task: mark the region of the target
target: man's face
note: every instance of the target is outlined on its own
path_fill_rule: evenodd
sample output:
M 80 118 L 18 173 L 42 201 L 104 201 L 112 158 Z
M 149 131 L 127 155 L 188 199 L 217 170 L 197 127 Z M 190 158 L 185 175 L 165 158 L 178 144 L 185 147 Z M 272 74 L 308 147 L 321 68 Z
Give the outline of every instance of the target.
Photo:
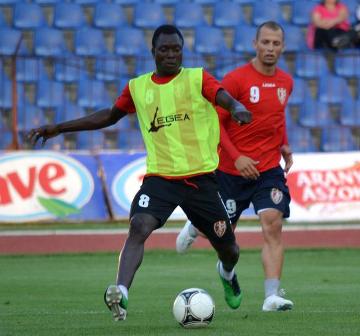
M 275 30 L 266 27 L 262 27 L 259 33 L 258 39 L 254 41 L 254 45 L 256 52 L 257 57 L 262 64 L 269 66 L 275 65 L 277 62 L 284 48 L 283 34 L 281 29 Z
M 178 34 L 174 33 L 175 34 L 160 34 L 158 38 L 155 46 L 152 50 L 153 56 L 155 60 L 158 75 L 164 76 L 177 74 L 182 63 L 182 42 Z

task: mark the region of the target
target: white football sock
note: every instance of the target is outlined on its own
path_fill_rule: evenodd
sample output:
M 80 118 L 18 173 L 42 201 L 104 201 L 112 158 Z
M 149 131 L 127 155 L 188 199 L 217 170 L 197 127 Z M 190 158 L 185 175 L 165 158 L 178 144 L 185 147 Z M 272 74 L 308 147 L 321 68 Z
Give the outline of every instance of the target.
M 128 298 L 128 290 L 125 286 L 121 285 L 118 285 L 118 287 L 123 295 L 124 295 L 127 300 Z
M 265 279 L 264 284 L 265 294 L 265 298 L 269 297 L 271 295 L 278 295 L 278 293 L 280 285 L 280 280 L 275 278 L 271 279 Z
M 231 281 L 235 273 L 233 268 L 230 272 L 225 270 L 221 261 L 218 261 L 218 269 L 221 276 L 225 279 L 229 281 Z

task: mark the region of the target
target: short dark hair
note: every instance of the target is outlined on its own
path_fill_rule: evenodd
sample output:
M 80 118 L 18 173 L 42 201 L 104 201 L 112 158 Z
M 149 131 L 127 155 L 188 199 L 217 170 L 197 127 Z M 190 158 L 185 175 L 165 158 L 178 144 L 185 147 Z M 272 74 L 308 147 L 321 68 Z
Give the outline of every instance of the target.
M 261 29 L 264 27 L 266 27 L 270 29 L 275 31 L 280 30 L 282 31 L 283 37 L 283 41 L 285 38 L 285 33 L 283 28 L 281 25 L 274 21 L 266 21 L 258 26 L 256 32 L 256 40 L 258 40 L 260 33 Z
M 182 42 L 182 46 L 184 44 L 184 40 L 183 36 L 179 30 L 178 28 L 173 25 L 171 25 L 165 24 L 167 25 L 162 25 L 157 28 L 154 32 L 152 39 L 152 47 L 155 48 L 156 43 L 160 34 L 168 34 L 166 35 L 176 34 L 178 35 Z

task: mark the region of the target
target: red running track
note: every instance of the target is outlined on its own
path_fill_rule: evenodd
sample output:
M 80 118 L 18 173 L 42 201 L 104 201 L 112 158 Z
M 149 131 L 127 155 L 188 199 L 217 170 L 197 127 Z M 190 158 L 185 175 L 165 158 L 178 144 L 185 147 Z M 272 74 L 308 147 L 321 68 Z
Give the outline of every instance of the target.
M 103 231 L 60 231 L 20 232 L 16 231 L 0 232 L 0 254 L 43 254 L 109 251 L 119 251 L 122 247 L 126 238 L 127 233 L 119 230 L 111 232 Z M 354 225 L 347 227 L 330 227 L 300 229 L 292 228 L 283 232 L 283 238 L 286 248 L 360 248 L 360 226 Z M 164 230 L 155 231 L 146 242 L 146 249 L 175 249 L 175 243 L 177 234 L 177 230 Z M 241 248 L 260 248 L 263 242 L 261 232 L 257 229 L 251 228 L 247 231 L 243 229 L 236 232 L 237 241 Z M 194 244 L 194 248 L 210 248 L 208 241 L 200 237 Z

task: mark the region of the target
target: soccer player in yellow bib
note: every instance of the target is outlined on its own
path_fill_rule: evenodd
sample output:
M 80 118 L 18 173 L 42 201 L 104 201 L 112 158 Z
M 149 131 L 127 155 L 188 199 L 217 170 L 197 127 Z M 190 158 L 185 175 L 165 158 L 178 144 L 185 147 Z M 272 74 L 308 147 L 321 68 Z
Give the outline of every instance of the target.
M 110 126 L 129 113 L 136 112 L 147 152 L 147 171 L 140 189 L 133 199 L 129 217 L 130 225 L 128 236 L 120 254 L 116 284 L 109 286 L 105 292 L 104 299 L 115 320 L 122 320 L 126 318 L 128 303 L 128 292 L 135 274 L 143 259 L 145 241 L 155 229 L 161 228 L 176 207 L 180 206 L 186 214 L 208 238 L 218 255 L 217 269 L 224 288 L 226 301 L 233 310 L 240 306 L 242 295 L 234 269 L 239 257 L 239 251 L 226 209 L 219 195 L 219 190 L 214 173 L 219 161 L 217 150 L 218 149 L 220 129 L 217 112 L 213 105 L 218 105 L 229 111 L 234 119 L 240 124 L 251 122 L 251 115 L 242 104 L 233 99 L 212 76 L 201 68 L 182 68 L 183 36 L 174 25 L 162 25 L 155 30 L 152 40 L 152 52 L 156 66 L 156 70 L 131 80 L 111 108 L 100 110 L 86 117 L 61 123 L 56 125 L 48 125 L 32 130 L 29 134 L 29 140 L 35 145 L 40 138 L 44 141 L 61 133 L 97 129 Z

